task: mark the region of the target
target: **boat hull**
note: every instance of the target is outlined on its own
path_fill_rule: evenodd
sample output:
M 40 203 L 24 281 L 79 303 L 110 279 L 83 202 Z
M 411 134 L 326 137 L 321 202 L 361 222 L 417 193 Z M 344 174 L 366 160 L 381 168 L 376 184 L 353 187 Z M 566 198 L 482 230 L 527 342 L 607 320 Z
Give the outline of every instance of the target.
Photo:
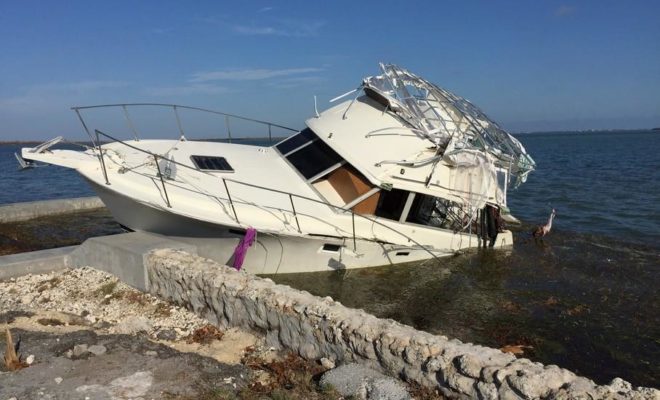
M 454 252 L 433 251 L 433 255 L 425 249 L 357 239 L 322 236 L 294 236 L 259 232 L 256 242 L 248 251 L 243 266 L 249 273 L 262 274 L 297 273 L 362 268 L 405 263 L 450 255 Z M 180 215 L 142 203 L 114 191 L 108 186 L 87 180 L 99 196 L 118 223 L 132 230 L 141 231 L 164 235 L 196 246 L 199 255 L 228 265 L 232 265 L 234 249 L 243 236 L 243 230 L 211 223 Z

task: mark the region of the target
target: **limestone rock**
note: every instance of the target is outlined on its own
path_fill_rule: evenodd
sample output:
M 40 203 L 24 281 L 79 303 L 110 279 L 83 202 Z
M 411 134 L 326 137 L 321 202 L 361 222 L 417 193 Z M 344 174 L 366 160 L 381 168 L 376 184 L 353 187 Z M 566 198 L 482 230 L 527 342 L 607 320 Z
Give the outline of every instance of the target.
M 152 327 L 152 323 L 148 318 L 140 316 L 131 316 L 118 323 L 114 329 L 116 333 L 125 334 L 135 334 L 141 332 L 148 332 Z
M 34 295 L 30 294 L 25 294 L 27 295 L 22 296 L 20 300 L 22 304 L 27 304 L 25 305 L 32 303 L 32 302 L 34 299 Z
M 398 380 L 391 378 L 385 378 L 383 379 L 376 379 L 367 383 L 367 393 L 366 398 L 376 400 L 411 400 L 412 398 L 402 383 Z
M 171 329 L 162 329 L 157 333 L 156 338 L 160 340 L 174 341 L 177 337 L 177 334 L 175 330 Z
M 86 344 L 77 344 L 79 345 L 75 345 L 73 349 L 72 356 L 77 357 L 79 357 L 83 355 L 88 352 L 88 345 Z
M 93 345 L 88 347 L 88 351 L 96 356 L 101 355 L 106 353 L 107 349 L 105 346 L 101 345 Z
M 320 359 L 320 364 L 326 369 L 330 370 L 335 368 L 335 363 L 331 360 L 325 357 L 324 357 Z
M 617 377 L 612 380 L 609 385 L 608 385 L 611 390 L 618 393 L 624 393 L 628 392 L 632 390 L 632 385 L 628 382 L 622 379 Z
M 492 383 L 478 382 L 477 385 L 477 393 L 479 394 L 479 398 L 485 400 L 496 400 L 499 398 L 498 391 L 497 387 Z
M 449 387 L 460 393 L 464 394 L 472 398 L 476 398 L 477 396 L 475 386 L 476 381 L 474 379 L 455 373 L 449 372 L 446 377 L 446 380 Z
M 356 364 L 345 364 L 327 372 L 323 375 L 320 381 L 321 385 L 330 385 L 340 394 L 345 397 L 354 396 L 360 398 L 371 398 L 375 399 L 379 397 L 366 397 L 372 392 L 376 391 L 376 394 L 390 393 L 387 388 L 394 390 L 394 383 L 401 385 L 398 381 L 388 377 L 379 372 L 364 366 Z M 409 397 L 380 397 L 384 399 L 388 399 L 411 398 Z M 392 391 L 393 396 L 401 391 Z M 393 383 L 384 383 L 389 380 L 393 381 Z M 379 382 L 375 387 L 374 384 L 377 381 Z
M 460 356 L 455 359 L 455 364 L 457 367 L 459 372 L 466 376 L 473 378 L 479 378 L 482 367 L 481 363 L 477 358 L 469 354 L 465 354 Z

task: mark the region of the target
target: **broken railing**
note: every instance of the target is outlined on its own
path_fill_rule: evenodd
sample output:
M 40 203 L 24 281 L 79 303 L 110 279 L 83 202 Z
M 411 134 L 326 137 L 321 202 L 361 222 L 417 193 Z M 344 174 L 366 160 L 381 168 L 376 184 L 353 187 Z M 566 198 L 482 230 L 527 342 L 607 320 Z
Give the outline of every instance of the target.
M 244 182 L 224 177 L 220 177 L 227 194 L 227 199 L 234 215 L 235 222 L 240 226 L 240 221 L 227 182 L 255 188 L 273 193 L 278 193 L 288 196 L 291 204 L 291 210 L 286 212 L 291 212 L 296 222 L 298 232 L 301 233 L 300 223 L 294 202 L 294 198 L 305 201 L 321 204 L 342 212 L 351 212 L 352 234 L 352 238 L 354 250 L 357 250 L 355 223 L 356 216 L 367 220 L 374 224 L 385 228 L 399 235 L 428 253 L 435 259 L 439 259 L 439 257 L 426 247 L 407 235 L 391 227 L 363 214 L 356 214 L 353 210 L 334 205 L 324 201 L 280 190 Z M 157 173 L 163 192 L 165 202 L 168 208 L 172 208 L 171 201 L 167 192 L 167 181 L 162 174 L 158 163 L 159 159 L 167 160 L 167 162 L 201 174 L 215 177 L 215 175 L 176 161 L 172 159 L 151 152 L 125 142 L 98 130 L 95 130 L 96 143 L 100 143 L 100 135 L 112 141 L 123 145 L 153 157 L 156 165 Z M 109 180 L 105 165 L 102 147 L 98 144 L 94 149 L 98 154 L 104 177 L 107 185 L 111 184 Z M 219 199 L 211 194 L 197 191 L 197 193 Z M 262 207 L 271 208 L 268 205 Z

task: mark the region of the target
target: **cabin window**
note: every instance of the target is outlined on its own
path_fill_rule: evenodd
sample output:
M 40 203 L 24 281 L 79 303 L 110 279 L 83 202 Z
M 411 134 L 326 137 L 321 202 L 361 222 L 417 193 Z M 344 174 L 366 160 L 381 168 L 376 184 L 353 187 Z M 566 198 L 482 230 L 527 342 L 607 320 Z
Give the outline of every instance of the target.
M 470 217 L 465 211 L 464 207 L 459 204 L 449 200 L 435 197 L 428 195 L 417 193 L 406 220 L 408 222 L 446 229 L 461 230 L 465 224 L 469 222 Z
M 308 145 L 297 150 L 285 156 L 288 160 L 306 179 L 310 179 L 338 164 L 342 163 L 343 159 L 331 148 L 321 140 L 317 140 Z
M 294 150 L 299 148 L 304 145 L 308 143 L 318 139 L 318 137 L 308 127 L 299 133 L 288 138 L 276 145 L 277 148 L 282 155 L 286 155 Z
M 436 199 L 435 197 L 419 193 L 416 193 L 415 198 L 408 215 L 406 221 L 409 222 L 426 225 L 432 225 L 433 220 L 439 218 L 444 219 L 445 215 L 441 215 L 436 208 Z
M 233 172 L 233 169 L 224 157 L 209 156 L 193 155 L 191 159 L 194 164 L 199 170 L 212 171 L 222 171 Z
M 396 220 L 400 219 L 408 197 L 409 193 L 408 191 L 393 189 L 390 191 L 381 190 L 377 208 L 376 209 L 375 215 L 381 217 Z

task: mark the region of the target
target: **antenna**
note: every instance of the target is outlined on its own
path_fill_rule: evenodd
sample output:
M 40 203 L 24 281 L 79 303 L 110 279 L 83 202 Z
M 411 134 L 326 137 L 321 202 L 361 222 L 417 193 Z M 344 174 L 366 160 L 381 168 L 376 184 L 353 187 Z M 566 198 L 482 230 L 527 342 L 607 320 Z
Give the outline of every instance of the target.
M 352 90 L 338 96 L 330 100 L 329 102 L 332 103 L 338 100 L 355 92 L 359 90 L 362 87 L 358 87 L 358 88 Z
M 347 114 L 351 107 L 352 106 L 359 96 L 359 91 L 349 104 L 347 108 L 342 116 L 342 120 L 348 119 L 347 118 Z
M 315 94 L 314 97 L 314 106 L 316 117 L 317 118 L 321 117 L 320 116 L 317 108 L 317 98 Z

